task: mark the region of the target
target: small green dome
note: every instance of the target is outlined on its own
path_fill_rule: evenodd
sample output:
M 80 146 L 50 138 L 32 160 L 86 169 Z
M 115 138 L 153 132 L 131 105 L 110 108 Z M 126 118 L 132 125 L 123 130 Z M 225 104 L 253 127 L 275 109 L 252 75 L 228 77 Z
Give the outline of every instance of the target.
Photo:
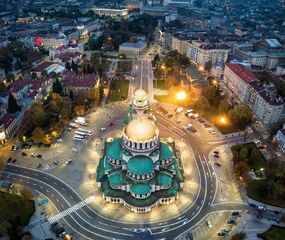
M 151 192 L 151 188 L 150 185 L 146 184 L 142 184 L 138 183 L 140 184 L 133 184 L 130 188 L 132 193 L 133 192 L 135 194 L 140 194 L 142 195 L 147 194 Z
M 130 173 L 137 175 L 142 175 L 149 174 L 154 171 L 153 161 L 149 158 L 145 156 L 138 156 L 131 158 L 128 163 L 127 168 Z
M 173 154 L 171 146 L 165 142 L 160 142 L 160 160 L 166 160 L 174 156 L 173 155 Z
M 114 159 L 121 160 L 121 151 L 122 149 L 121 144 L 121 140 L 120 138 L 116 138 L 110 143 L 109 144 L 107 148 L 107 155 Z

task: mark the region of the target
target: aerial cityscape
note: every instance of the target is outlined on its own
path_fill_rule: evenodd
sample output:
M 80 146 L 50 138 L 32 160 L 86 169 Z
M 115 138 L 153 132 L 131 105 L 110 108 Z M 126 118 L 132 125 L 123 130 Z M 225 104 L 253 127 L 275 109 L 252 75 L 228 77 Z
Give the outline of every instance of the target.
M 285 0 L 13 0 L 0 0 L 0 240 L 97 240 L 101 239 L 118 240 L 285 240 Z

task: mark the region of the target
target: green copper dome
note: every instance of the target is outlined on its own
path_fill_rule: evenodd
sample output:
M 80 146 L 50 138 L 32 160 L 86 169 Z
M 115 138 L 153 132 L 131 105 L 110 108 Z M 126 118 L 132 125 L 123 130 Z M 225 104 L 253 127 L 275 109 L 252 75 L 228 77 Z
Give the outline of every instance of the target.
M 138 156 L 131 158 L 128 163 L 127 168 L 130 173 L 137 175 L 142 175 L 149 174 L 154 171 L 153 161 L 149 158 L 145 156 Z
M 110 143 L 109 144 L 107 148 L 107 155 L 114 159 L 121 160 L 121 149 L 122 151 L 121 143 L 121 139 L 119 138 L 114 138 L 112 142 Z
M 134 184 L 130 187 L 131 191 L 132 192 L 136 194 L 140 194 L 142 195 L 147 194 L 151 192 L 151 187 L 147 184 Z
M 160 142 L 160 160 L 166 160 L 172 157 L 173 155 L 172 149 L 170 145 L 164 142 Z

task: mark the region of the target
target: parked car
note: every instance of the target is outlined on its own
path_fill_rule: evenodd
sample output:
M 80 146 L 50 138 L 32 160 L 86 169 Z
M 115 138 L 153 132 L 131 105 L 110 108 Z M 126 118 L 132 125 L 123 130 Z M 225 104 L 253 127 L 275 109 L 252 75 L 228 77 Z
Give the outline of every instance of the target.
M 68 159 L 66 162 L 66 164 L 70 164 L 72 161 L 72 159 Z
M 233 211 L 231 215 L 234 216 L 239 216 L 240 212 L 236 211 L 234 211 L 234 213 Z
M 206 223 L 209 228 L 212 228 L 211 222 L 208 220 L 207 219 Z
M 38 156 L 34 153 L 31 153 L 32 158 L 33 157 L 34 157 Z
M 214 154 L 219 154 L 219 151 L 213 151 Z
M 20 154 L 23 156 L 27 156 L 27 153 L 23 152 Z
M 221 164 L 218 162 L 213 163 L 219 167 L 221 167 Z
M 184 111 L 184 108 L 183 107 L 179 107 L 175 110 L 177 114 L 178 114 Z
M 59 164 L 58 160 L 54 160 L 53 162 L 56 166 L 57 165 Z
M 43 155 L 39 154 L 35 157 L 40 158 L 42 158 L 42 156 Z
M 11 162 L 12 161 L 12 157 L 10 157 L 7 159 L 7 163 Z
M 218 234 L 216 235 L 221 236 L 225 236 L 227 234 L 224 232 L 218 232 Z
M 37 168 L 39 168 L 37 169 L 41 168 L 42 164 L 40 164 L 42 163 L 38 164 Z
M 237 222 L 235 220 L 231 219 L 226 222 L 229 224 L 235 224 Z
M 12 161 L 12 163 L 15 163 L 17 160 L 15 157 Z
M 59 138 L 60 139 L 57 139 L 58 144 L 59 143 L 63 142 L 63 140 Z
M 219 158 L 219 155 L 214 154 L 213 156 L 216 158 Z

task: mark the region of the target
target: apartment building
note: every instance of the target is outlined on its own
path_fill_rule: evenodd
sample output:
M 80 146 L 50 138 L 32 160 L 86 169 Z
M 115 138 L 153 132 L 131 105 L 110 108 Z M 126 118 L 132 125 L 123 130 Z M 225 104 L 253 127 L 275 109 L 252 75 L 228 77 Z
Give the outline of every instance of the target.
M 186 55 L 188 47 L 188 40 L 184 38 L 177 36 L 172 36 L 171 46 L 171 50 L 176 50 L 180 53 Z
M 239 97 L 242 102 L 249 107 L 250 107 L 254 114 L 257 118 L 263 125 L 267 129 L 269 129 L 278 123 L 282 122 L 285 118 L 285 111 L 284 98 L 278 96 L 274 87 L 270 86 L 266 86 L 261 83 L 250 70 L 243 66 L 237 63 L 230 63 L 226 65 L 224 72 L 224 81 L 234 94 Z
M 191 42 L 189 42 L 187 52 L 187 57 L 192 61 L 199 65 L 205 65 L 208 61 L 212 61 L 213 64 L 222 62 L 224 63 L 227 61 L 229 52 L 230 52 L 230 48 L 227 46 L 221 43 L 215 43 L 215 44 L 203 42 L 198 40 L 194 40 Z

